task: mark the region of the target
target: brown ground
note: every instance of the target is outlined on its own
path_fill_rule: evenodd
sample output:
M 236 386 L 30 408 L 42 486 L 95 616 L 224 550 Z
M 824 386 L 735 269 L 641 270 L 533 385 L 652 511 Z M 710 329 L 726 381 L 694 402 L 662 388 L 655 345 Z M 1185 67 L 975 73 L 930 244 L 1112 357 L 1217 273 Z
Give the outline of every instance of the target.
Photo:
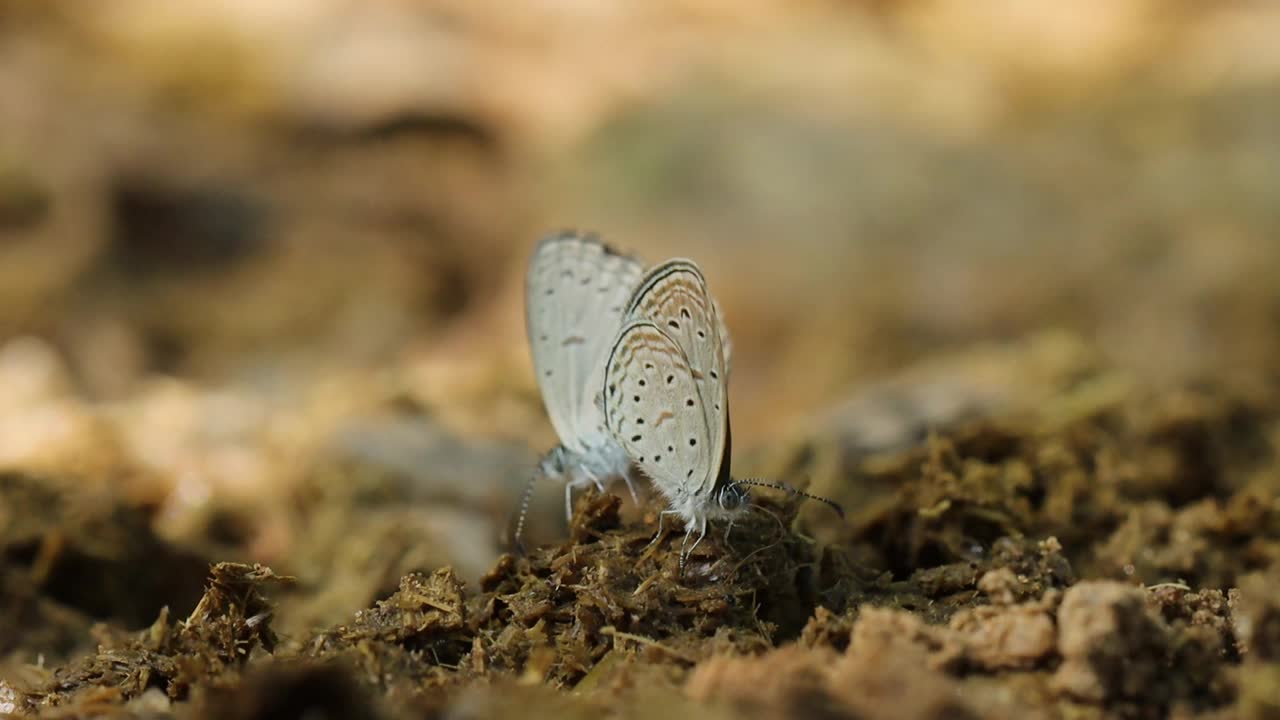
M 620 4 L 367 3 L 0 3 L 0 713 L 73 718 L 662 718 L 1280 718 L 1280 132 L 1280 14 L 1265 3 L 1225 3 L 1202 9 L 1166 0 L 1025 7 L 1020 3 L 731 3 L 673 0 L 639 11 Z M 558 487 L 537 493 L 528 555 L 506 552 L 515 503 L 540 451 L 553 444 L 523 346 L 521 272 L 539 233 L 566 224 L 593 227 L 651 260 L 679 252 L 704 266 L 734 334 L 735 472 L 785 480 L 841 502 L 848 517 L 766 490 L 729 535 L 715 526 L 681 574 L 678 531 L 654 540 L 658 505 L 586 492 L 564 528 Z

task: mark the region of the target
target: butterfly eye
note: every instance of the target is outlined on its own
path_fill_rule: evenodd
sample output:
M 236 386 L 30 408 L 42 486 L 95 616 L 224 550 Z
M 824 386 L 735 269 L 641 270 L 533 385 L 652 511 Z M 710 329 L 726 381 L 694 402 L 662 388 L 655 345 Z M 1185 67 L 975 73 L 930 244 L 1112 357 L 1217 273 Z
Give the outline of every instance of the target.
M 737 509 L 745 503 L 747 499 L 747 490 L 736 483 L 730 483 L 723 488 L 718 497 L 718 503 L 723 510 L 728 511 L 732 511 Z

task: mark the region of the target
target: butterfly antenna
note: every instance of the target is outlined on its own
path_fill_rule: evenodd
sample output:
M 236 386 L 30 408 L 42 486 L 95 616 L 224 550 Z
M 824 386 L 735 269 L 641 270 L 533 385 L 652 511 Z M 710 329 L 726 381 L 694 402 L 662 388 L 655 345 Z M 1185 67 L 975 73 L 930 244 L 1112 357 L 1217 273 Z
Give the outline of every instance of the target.
M 827 498 L 802 491 L 784 483 L 755 478 L 734 481 L 741 485 L 770 488 L 784 491 L 792 495 L 823 503 L 832 508 L 842 520 L 846 518 L 843 507 L 834 501 Z
M 542 472 L 535 471 L 530 477 L 521 496 L 520 509 L 513 537 L 513 544 L 518 554 L 522 556 L 526 555 L 526 549 L 523 542 L 524 529 L 536 480 Z

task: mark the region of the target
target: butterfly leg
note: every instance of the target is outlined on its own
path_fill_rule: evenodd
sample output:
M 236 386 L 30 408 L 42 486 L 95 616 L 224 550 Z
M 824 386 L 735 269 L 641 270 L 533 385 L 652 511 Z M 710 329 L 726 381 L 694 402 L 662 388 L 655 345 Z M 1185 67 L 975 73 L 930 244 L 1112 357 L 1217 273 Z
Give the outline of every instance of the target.
M 641 504 L 629 471 L 626 471 L 621 475 L 629 491 L 631 498 L 637 507 Z
M 598 491 L 602 494 L 606 492 L 606 487 L 604 481 L 594 473 L 587 469 L 583 469 L 583 474 L 590 483 L 594 484 Z
M 660 511 L 659 518 L 659 524 L 658 529 L 653 539 L 646 547 L 647 550 L 655 545 L 664 537 L 663 526 L 664 516 L 671 514 L 678 514 L 674 511 L 668 510 Z
M 581 469 L 581 475 L 574 477 L 573 481 L 566 485 L 566 498 L 565 502 L 566 510 L 566 519 L 572 525 L 572 490 L 575 485 L 580 485 L 584 487 L 589 483 L 594 484 L 598 491 L 602 494 L 606 492 L 606 488 L 604 483 L 598 476 L 586 469 Z
M 688 558 L 705 537 L 707 529 L 707 518 L 702 518 L 697 524 L 688 526 L 682 544 L 679 562 L 679 571 L 682 576 Z M 696 527 L 699 531 L 698 537 L 693 544 L 686 549 L 687 544 Z
M 565 509 L 567 522 L 571 525 L 572 523 L 572 492 L 575 484 L 569 481 L 565 486 Z

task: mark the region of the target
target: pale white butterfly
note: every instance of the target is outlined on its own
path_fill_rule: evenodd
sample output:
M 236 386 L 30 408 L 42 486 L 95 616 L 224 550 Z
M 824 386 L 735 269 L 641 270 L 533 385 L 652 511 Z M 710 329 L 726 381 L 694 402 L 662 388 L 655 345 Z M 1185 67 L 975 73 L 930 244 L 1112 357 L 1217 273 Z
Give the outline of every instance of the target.
M 643 274 L 643 265 L 638 259 L 616 252 L 593 234 L 564 231 L 549 235 L 539 242 L 532 256 L 526 280 L 526 324 L 537 379 L 548 416 L 562 443 L 544 456 L 539 465 L 540 476 L 565 480 L 565 516 L 571 517 L 573 491 L 594 484 L 603 492 L 611 482 L 621 478 L 635 497 L 630 474 L 630 459 L 604 426 L 598 395 L 603 382 L 605 356 L 619 329 L 627 301 Z M 539 475 L 534 475 L 525 490 L 514 538 L 519 546 L 533 483 Z
M 728 370 L 720 310 L 708 291 L 704 276 L 695 263 L 685 259 L 671 259 L 649 270 L 638 284 L 625 309 L 626 320 L 609 353 L 604 373 L 604 420 L 609 431 L 669 503 L 662 515 L 676 515 L 686 528 L 680 559 L 681 566 L 705 536 L 709 520 L 735 517 L 748 504 L 750 485 L 773 487 L 827 503 L 843 514 L 839 506 L 828 500 L 797 491 L 785 485 L 755 480 L 733 480 L 730 474 L 731 438 L 727 390 Z M 696 531 L 699 537 L 690 548 L 687 541 Z

